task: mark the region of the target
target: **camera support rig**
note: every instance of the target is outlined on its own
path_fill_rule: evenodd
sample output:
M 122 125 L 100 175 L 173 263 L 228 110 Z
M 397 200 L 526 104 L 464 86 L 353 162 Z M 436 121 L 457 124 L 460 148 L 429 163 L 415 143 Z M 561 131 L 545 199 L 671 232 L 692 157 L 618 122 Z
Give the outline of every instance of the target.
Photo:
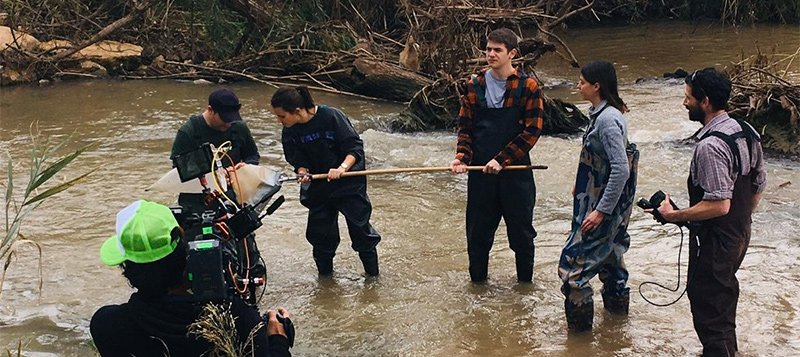
M 233 190 L 225 193 L 220 185 L 215 185 L 221 190 L 212 190 L 209 186 L 206 174 L 211 173 L 214 180 L 218 179 L 214 167 L 224 171 L 219 153 L 226 147 L 224 143 L 219 149 L 210 144 L 206 143 L 196 149 L 172 158 L 182 182 L 199 179 L 203 193 L 183 193 L 179 194 L 177 207 L 170 207 L 184 232 L 185 239 L 188 244 L 187 265 L 187 274 L 195 300 L 199 302 L 228 300 L 234 294 L 240 295 L 246 303 L 256 304 L 256 288 L 264 285 L 266 278 L 266 268 L 256 246 L 253 232 L 262 226 L 262 221 L 264 217 L 273 213 L 286 200 L 281 195 L 260 215 L 267 203 L 280 189 L 280 180 L 275 179 L 258 192 L 258 196 L 252 204 L 245 203 L 240 207 L 228 196 L 234 194 Z

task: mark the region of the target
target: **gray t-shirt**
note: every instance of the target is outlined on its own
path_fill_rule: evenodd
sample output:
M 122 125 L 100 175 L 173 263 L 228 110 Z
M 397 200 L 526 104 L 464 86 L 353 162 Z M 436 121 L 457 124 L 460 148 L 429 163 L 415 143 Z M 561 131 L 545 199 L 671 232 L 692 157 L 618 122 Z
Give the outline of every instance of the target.
M 485 75 L 486 86 L 486 90 L 485 94 L 488 108 L 503 108 L 503 99 L 506 89 L 506 80 L 499 80 L 494 77 L 491 70 L 488 70 Z

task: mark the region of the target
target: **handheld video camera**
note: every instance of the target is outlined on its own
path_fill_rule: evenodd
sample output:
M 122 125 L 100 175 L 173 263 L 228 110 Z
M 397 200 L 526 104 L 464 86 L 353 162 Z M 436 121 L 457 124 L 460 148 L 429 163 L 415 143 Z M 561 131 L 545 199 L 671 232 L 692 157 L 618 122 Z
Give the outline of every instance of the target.
M 649 200 L 641 197 L 637 203 L 637 206 L 643 209 L 652 209 L 656 210 L 663 204 L 666 199 L 666 195 L 663 191 L 659 190 L 651 196 Z M 677 205 L 670 199 L 669 202 L 672 207 L 676 210 L 678 209 Z
M 172 158 L 182 182 L 199 179 L 203 189 L 203 193 L 180 193 L 177 206 L 171 208 L 176 219 L 184 231 L 184 236 L 188 244 L 187 273 L 195 300 L 200 302 L 228 300 L 234 294 L 239 294 L 247 303 L 256 304 L 255 290 L 266 282 L 266 269 L 255 243 L 253 232 L 261 226 L 264 217 L 273 213 L 285 200 L 281 195 L 261 214 L 268 202 L 280 189 L 280 180 L 276 179 L 264 189 L 260 190 L 253 204 L 238 207 L 235 203 L 222 199 L 234 195 L 232 190 L 226 194 L 209 188 L 206 179 L 206 174 L 211 173 L 213 165 L 223 171 L 221 162 L 215 158 L 213 145 L 206 143 L 196 149 Z
M 663 225 L 669 223 L 673 223 L 679 226 L 689 227 L 689 222 L 672 222 L 666 221 L 658 210 L 659 207 L 664 204 L 667 199 L 666 195 L 663 191 L 659 190 L 651 196 L 649 200 L 644 198 L 640 198 L 637 202 L 637 206 L 643 209 L 652 209 L 651 213 L 654 217 L 655 220 Z M 671 198 L 668 202 L 674 210 L 679 210 L 679 208 Z

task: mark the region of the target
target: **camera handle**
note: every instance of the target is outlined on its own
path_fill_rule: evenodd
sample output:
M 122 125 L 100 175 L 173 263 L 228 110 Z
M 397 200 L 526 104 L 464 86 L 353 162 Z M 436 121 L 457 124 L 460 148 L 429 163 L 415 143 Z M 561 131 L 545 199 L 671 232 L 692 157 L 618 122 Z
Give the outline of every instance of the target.
M 259 219 L 263 219 L 264 217 L 268 215 L 272 215 L 285 201 L 285 196 L 281 195 L 266 209 L 264 214 L 263 215 L 259 217 Z

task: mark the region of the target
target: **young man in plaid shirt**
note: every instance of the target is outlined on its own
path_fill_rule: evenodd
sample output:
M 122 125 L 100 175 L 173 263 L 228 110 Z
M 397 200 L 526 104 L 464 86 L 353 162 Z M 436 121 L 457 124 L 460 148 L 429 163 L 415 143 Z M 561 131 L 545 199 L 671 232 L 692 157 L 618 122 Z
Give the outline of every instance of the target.
M 532 282 L 535 232 L 532 224 L 535 201 L 535 186 L 532 171 L 503 171 L 507 165 L 530 165 L 529 152 L 537 141 L 543 126 L 543 101 L 538 83 L 533 79 L 515 69 L 512 64 L 512 59 L 518 56 L 517 37 L 510 29 L 502 28 L 491 32 L 487 37 L 486 58 L 490 69 L 473 76 L 467 84 L 467 92 L 462 98 L 462 103 L 458 118 L 458 136 L 456 157 L 450 164 L 452 173 L 465 173 L 467 165 L 484 165 L 482 172 L 469 171 L 466 220 L 466 230 L 470 277 L 473 282 L 482 282 L 487 279 L 489 255 L 501 217 L 505 220 L 510 247 L 515 252 L 517 277 L 520 282 Z

